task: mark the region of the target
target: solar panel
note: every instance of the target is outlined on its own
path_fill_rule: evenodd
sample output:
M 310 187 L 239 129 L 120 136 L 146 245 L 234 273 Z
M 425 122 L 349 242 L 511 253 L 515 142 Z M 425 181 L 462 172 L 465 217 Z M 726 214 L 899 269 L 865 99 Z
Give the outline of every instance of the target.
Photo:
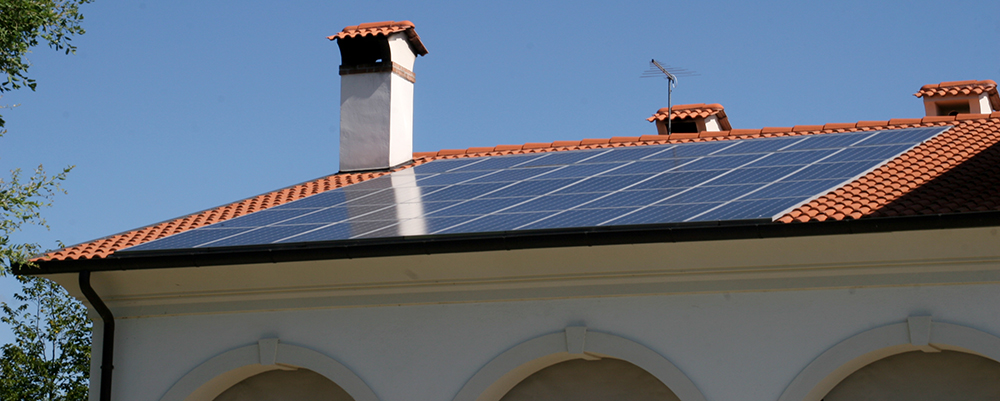
M 241 246 L 373 238 L 563 228 L 749 220 L 770 221 L 869 172 L 915 146 L 947 130 L 947 126 L 893 130 L 703 142 L 443 160 L 437 160 L 368 181 L 333 190 L 265 210 L 128 248 L 134 251 Z

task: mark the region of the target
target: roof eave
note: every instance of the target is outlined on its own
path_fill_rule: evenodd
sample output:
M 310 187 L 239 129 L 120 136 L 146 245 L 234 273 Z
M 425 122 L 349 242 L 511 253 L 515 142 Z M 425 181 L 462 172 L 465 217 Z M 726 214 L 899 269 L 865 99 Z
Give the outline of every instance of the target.
M 281 244 L 211 249 L 189 249 L 172 251 L 120 252 L 98 259 L 59 260 L 39 261 L 37 268 L 19 266 L 14 269 L 15 274 L 37 275 L 94 271 L 130 270 L 326 260 L 532 249 L 586 246 L 798 237 L 805 236 L 837 235 L 1000 226 L 1000 211 L 888 217 L 801 223 L 781 223 L 758 220 L 734 222 L 716 222 L 693 225 L 653 225 L 610 227 L 596 227 L 414 237 L 401 237 L 294 244 Z

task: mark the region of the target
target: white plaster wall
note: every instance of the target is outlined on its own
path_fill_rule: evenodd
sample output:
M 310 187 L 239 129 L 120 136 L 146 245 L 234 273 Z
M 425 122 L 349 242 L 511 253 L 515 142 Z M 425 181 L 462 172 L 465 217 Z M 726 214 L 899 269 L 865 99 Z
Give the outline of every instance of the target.
M 450 400 L 475 372 L 503 351 L 534 337 L 563 330 L 568 325 L 585 325 L 591 330 L 615 334 L 637 342 L 665 356 L 689 377 L 709 400 L 775 400 L 795 376 L 820 353 L 852 335 L 916 315 L 932 315 L 936 321 L 960 324 L 1000 336 L 1000 320 L 993 305 L 1000 305 L 1000 284 L 900 287 L 591 298 L 327 309 L 126 319 L 118 322 L 115 400 L 157 400 L 179 378 L 209 358 L 235 348 L 256 343 L 260 338 L 280 338 L 282 342 L 313 349 L 341 362 L 363 379 L 382 400 Z
M 340 165 L 341 171 L 363 170 L 389 167 L 390 135 L 390 99 L 391 91 L 390 80 L 391 72 L 379 73 L 355 74 L 341 76 Z

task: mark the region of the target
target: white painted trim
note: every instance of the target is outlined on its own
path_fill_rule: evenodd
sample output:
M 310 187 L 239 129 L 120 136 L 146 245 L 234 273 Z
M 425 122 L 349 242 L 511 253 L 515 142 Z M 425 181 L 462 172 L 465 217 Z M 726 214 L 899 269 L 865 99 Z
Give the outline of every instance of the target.
M 1000 362 L 1000 337 L 968 327 L 948 323 L 932 322 L 929 317 L 909 317 L 907 322 L 888 325 L 866 331 L 844 340 L 820 355 L 795 377 L 777 401 L 820 401 L 825 395 L 850 374 L 873 362 L 897 354 L 920 350 L 931 353 L 935 350 L 953 350 L 977 355 Z
M 567 360 L 605 357 L 623 360 L 642 368 L 665 384 L 682 401 L 705 401 L 705 397 L 685 374 L 668 360 L 651 349 L 630 340 L 611 334 L 588 331 L 583 327 L 569 327 L 564 331 L 541 336 L 519 344 L 497 356 L 478 371 L 463 387 L 452 401 L 498 401 L 513 387 L 532 374 L 544 368 Z
M 193 369 L 173 385 L 160 400 L 165 401 L 210 401 L 232 386 L 247 378 L 267 371 L 292 368 L 301 368 L 310 370 L 323 376 L 334 382 L 347 392 L 355 401 L 379 401 L 377 397 L 367 384 L 349 369 L 334 359 L 315 351 L 292 345 L 281 343 L 276 339 L 262 339 L 259 343 L 231 350 L 212 358 Z

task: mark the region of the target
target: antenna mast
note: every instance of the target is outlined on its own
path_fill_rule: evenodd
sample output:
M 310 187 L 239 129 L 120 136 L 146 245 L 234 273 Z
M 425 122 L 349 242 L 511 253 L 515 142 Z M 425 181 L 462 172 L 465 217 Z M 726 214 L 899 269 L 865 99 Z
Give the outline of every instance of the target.
M 672 89 L 676 86 L 677 80 L 677 75 L 688 76 L 697 76 L 698 74 L 693 71 L 680 68 L 672 68 L 663 65 L 653 58 L 650 62 L 650 70 L 647 70 L 642 76 L 642 78 L 663 76 L 669 81 L 668 88 L 668 105 L 667 128 L 667 135 L 669 136 L 672 132 Z M 672 73 L 667 69 L 669 68 L 675 72 Z

